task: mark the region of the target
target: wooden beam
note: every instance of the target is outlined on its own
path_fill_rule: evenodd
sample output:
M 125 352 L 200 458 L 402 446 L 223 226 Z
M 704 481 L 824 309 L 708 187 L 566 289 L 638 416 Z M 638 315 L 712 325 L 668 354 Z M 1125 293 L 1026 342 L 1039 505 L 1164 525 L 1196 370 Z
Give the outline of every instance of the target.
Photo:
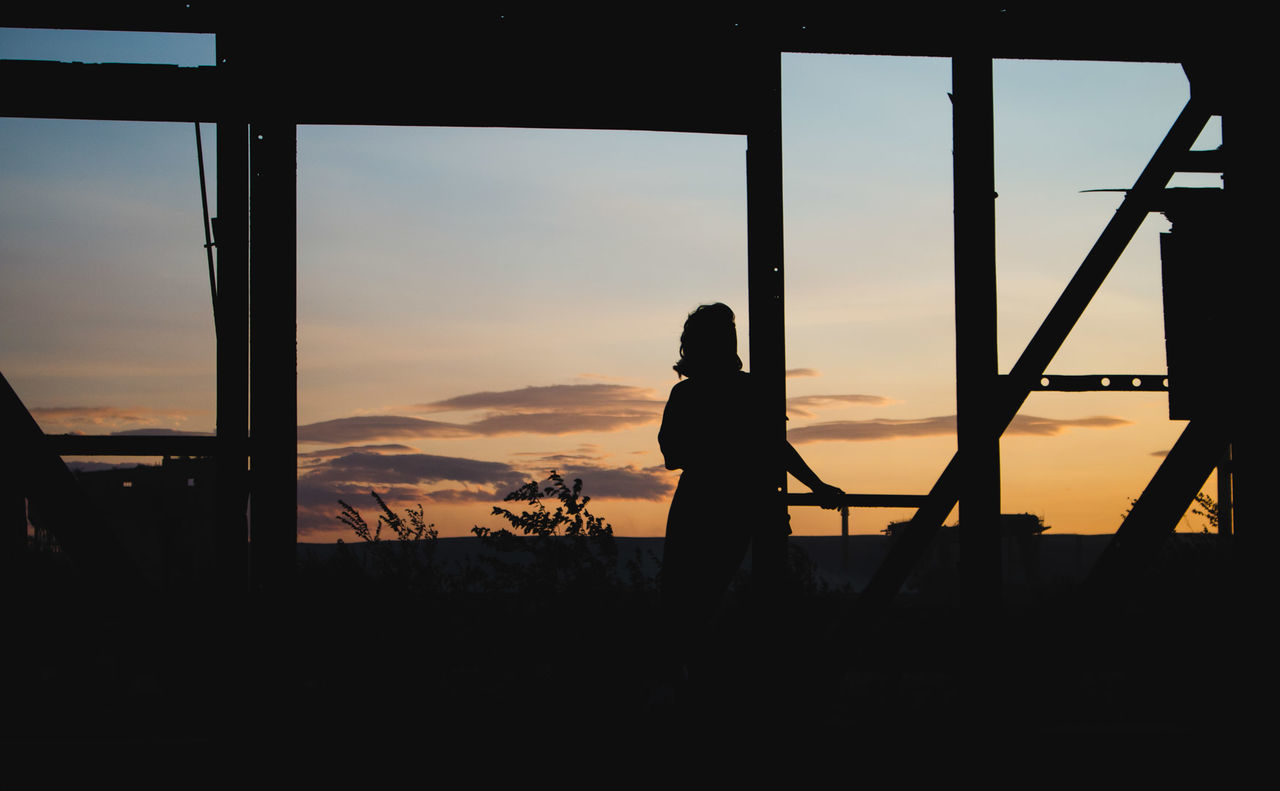
M 45 446 L 49 451 L 62 456 L 215 456 L 217 449 L 216 436 L 147 435 L 46 435 Z
M 752 547 L 752 574 L 767 586 L 781 581 L 787 556 L 786 472 L 781 452 L 786 439 L 784 275 L 781 108 L 781 59 L 777 52 L 759 54 L 746 81 L 756 91 L 752 102 L 753 120 L 747 139 L 748 291 L 750 322 L 750 370 L 759 387 L 763 388 L 770 410 L 778 418 L 768 428 L 779 450 L 769 475 L 780 495 L 760 517 Z
M 217 216 L 215 222 L 215 242 L 217 254 L 217 429 L 216 518 L 214 547 L 218 576 L 230 594 L 244 592 L 247 581 L 248 557 L 247 509 L 248 481 L 249 269 L 248 123 L 244 115 L 229 115 L 217 121 Z M 237 70 L 241 54 L 233 36 L 218 36 L 218 57 L 227 61 L 220 69 Z
M 252 343 L 250 382 L 250 418 L 252 431 L 250 545 L 251 586 L 254 590 L 267 591 L 285 589 L 292 580 L 295 563 L 297 515 L 297 469 L 296 202 L 296 127 L 288 120 L 267 120 L 250 124 L 252 241 L 251 246 L 250 328 Z
M 997 357 L 997 314 L 992 60 L 985 55 L 973 54 L 953 58 L 953 142 L 957 451 L 966 461 L 960 476 L 960 570 L 967 606 L 975 612 L 992 613 L 1000 608 L 1002 576 L 1000 529 L 1000 436 L 1004 427 L 996 413 L 1000 380 Z
M 410 58 L 437 51 L 492 53 L 534 43 L 543 51 L 562 49 L 598 49 L 608 51 L 671 50 L 678 46 L 706 50 L 721 49 L 747 36 L 773 51 L 952 57 L 964 42 L 955 31 L 980 29 L 990 38 L 994 57 L 1177 62 L 1231 36 L 1231 31 L 1264 21 L 1262 11 L 1221 10 L 1213 14 L 1157 14 L 1147 7 L 1083 2 L 1064 14 L 1059 6 L 1023 2 L 976 7 L 971 4 L 935 5 L 926 9 L 890 4 L 877 6 L 794 3 L 761 11 L 683 7 L 677 13 L 659 13 L 638 7 L 597 8 L 589 15 L 544 6 L 507 8 L 439 6 L 408 16 L 402 7 L 373 3 L 338 15 L 312 15 L 288 20 L 295 35 L 280 44 L 303 58 L 319 52 L 355 63 L 367 58 Z M 51 4 L 12 4 L 0 13 L 0 26 L 17 27 L 211 33 L 242 28 L 260 20 L 249 5 L 234 3 L 139 2 L 104 4 L 80 1 Z

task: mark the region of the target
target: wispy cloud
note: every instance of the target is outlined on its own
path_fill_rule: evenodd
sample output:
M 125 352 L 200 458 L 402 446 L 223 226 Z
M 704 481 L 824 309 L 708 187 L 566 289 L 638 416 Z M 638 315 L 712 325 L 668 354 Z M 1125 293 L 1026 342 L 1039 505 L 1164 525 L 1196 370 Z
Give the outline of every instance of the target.
M 955 434 L 956 428 L 956 415 L 949 415 L 914 419 L 901 419 L 881 418 L 861 420 L 829 421 L 791 429 L 788 433 L 789 440 L 796 444 L 821 441 L 865 441 Z M 1115 417 L 1099 416 L 1075 419 L 1057 419 L 1018 414 L 1005 431 L 1005 435 L 1025 435 L 1056 436 L 1071 428 L 1113 428 L 1131 424 L 1131 421 Z
M 531 463 L 540 468 L 544 467 L 557 469 L 570 464 L 590 464 L 600 460 L 600 456 L 592 454 L 574 453 L 563 453 L 521 452 L 513 455 L 517 457 L 527 457 Z
M 396 415 L 353 416 L 299 426 L 299 442 L 345 444 L 373 442 L 401 438 L 448 438 L 504 436 L 518 434 L 560 435 L 583 432 L 610 432 L 658 421 L 665 402 L 654 397 L 651 389 L 619 384 L 579 384 L 529 387 L 516 390 L 465 394 L 440 401 L 412 406 L 410 410 L 430 413 L 484 411 L 484 416 L 468 422 L 451 422 Z
M 417 484 L 453 481 L 464 483 L 508 486 L 523 479 L 524 474 L 505 463 L 419 453 L 405 454 L 391 454 L 352 452 L 328 460 L 310 469 L 303 477 L 314 482 L 354 482 L 386 484 Z
M 588 384 L 533 386 L 507 391 L 489 391 L 466 394 L 431 403 L 415 405 L 416 410 L 430 412 L 478 410 L 489 410 L 503 412 L 518 412 L 523 411 L 622 414 L 651 414 L 662 411 L 663 402 L 653 397 L 653 391 L 647 388 L 617 384 L 592 383 Z
M 629 465 L 619 467 L 604 465 L 602 457 L 588 453 L 557 453 L 535 454 L 516 454 L 529 457 L 529 465 L 535 465 L 538 470 L 556 470 L 567 480 L 581 478 L 584 482 L 584 493 L 592 497 L 646 500 L 661 500 L 668 497 L 674 486 L 675 475 L 662 466 L 640 467 Z
M 182 424 L 195 415 L 203 413 L 198 410 L 159 410 L 146 407 L 94 406 L 66 406 L 62 407 L 31 407 L 30 412 L 45 433 L 63 433 L 106 432 L 140 428 L 139 424 Z
M 811 410 L 831 408 L 839 408 L 857 405 L 881 406 L 892 403 L 891 399 L 876 395 L 852 394 L 840 394 L 836 395 L 816 395 L 791 397 L 787 399 L 787 406 L 788 412 L 798 417 L 811 418 L 815 415 Z
M 297 490 L 299 531 L 305 533 L 313 530 L 335 527 L 339 500 L 344 500 L 363 510 L 370 491 L 377 491 L 391 507 L 396 508 L 425 503 L 496 502 L 523 482 L 527 476 L 504 463 L 417 453 L 390 454 L 365 452 L 344 448 L 342 454 L 332 457 L 309 454 L 302 454 Z
M 1067 428 L 1101 428 L 1108 429 L 1132 424 L 1132 421 L 1110 416 L 1097 416 L 1075 419 L 1056 419 L 1017 414 L 1005 433 L 1013 434 L 1053 436 L 1063 433 Z
M 321 527 L 334 527 L 333 522 L 340 510 L 339 500 L 343 500 L 363 510 L 361 505 L 368 500 L 371 491 L 377 491 L 388 503 L 416 505 L 421 498 L 417 488 L 380 485 L 337 485 L 303 480 L 299 480 L 297 488 L 299 515 L 299 529 L 304 531 Z
M 445 422 L 402 416 L 376 415 L 341 418 L 298 426 L 298 442 L 347 444 L 408 437 L 423 438 L 455 438 L 475 435 L 464 426 Z
M 418 487 L 448 482 L 484 487 L 481 491 L 469 489 L 464 492 L 449 489 L 448 500 L 455 501 L 464 494 L 468 499 L 499 500 L 533 476 L 506 463 L 419 453 L 372 453 L 343 448 L 349 452 L 330 457 L 306 454 L 299 483 L 353 485 L 361 487 L 399 485 Z M 661 467 L 607 466 L 577 455 L 567 456 L 554 454 L 536 459 L 536 468 L 542 475 L 554 468 L 567 479 L 582 478 L 586 485 L 585 493 L 597 497 L 652 500 L 664 497 L 671 491 L 672 476 Z M 416 489 L 428 499 L 437 499 L 445 490 L 431 492 Z
M 605 498 L 656 501 L 664 500 L 669 497 L 674 485 L 673 475 L 662 466 L 646 467 L 609 467 L 587 464 L 569 464 L 558 470 L 566 479 L 581 478 L 584 482 L 583 493 L 594 498 Z
M 788 430 L 788 439 L 795 444 L 822 441 L 862 441 L 951 434 L 955 432 L 955 415 L 914 419 L 877 418 L 862 420 L 827 421 Z
M 660 417 L 660 412 L 652 414 L 595 414 L 564 412 L 545 412 L 541 413 L 519 413 L 494 415 L 466 424 L 466 428 L 475 434 L 485 436 L 496 436 L 527 433 L 534 434 L 560 435 L 581 432 L 611 432 L 638 425 L 654 422 Z
M 214 436 L 214 432 L 205 432 L 187 431 L 178 429 L 164 428 L 143 428 L 111 432 L 111 436 Z
M 394 453 L 415 452 L 415 448 L 401 444 L 379 444 L 375 445 L 350 446 L 300 453 L 298 455 L 300 460 L 322 459 L 334 458 L 351 453 L 361 452 L 366 453 Z
M 794 368 L 785 370 L 785 378 L 814 377 L 820 376 L 820 372 L 816 369 L 808 368 Z
M 447 439 L 470 437 L 486 437 L 524 434 L 562 435 L 581 432 L 610 432 L 637 425 L 655 422 L 660 415 L 611 415 L 577 414 L 565 412 L 497 414 L 468 423 L 453 423 L 401 416 L 354 416 L 298 426 L 299 443 L 363 443 L 402 438 L 424 438 Z

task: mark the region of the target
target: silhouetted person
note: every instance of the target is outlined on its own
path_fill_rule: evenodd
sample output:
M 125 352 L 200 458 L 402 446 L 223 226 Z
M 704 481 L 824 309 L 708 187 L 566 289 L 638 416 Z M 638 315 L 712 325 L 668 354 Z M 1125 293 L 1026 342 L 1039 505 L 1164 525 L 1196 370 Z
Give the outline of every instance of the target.
M 681 674 L 697 639 L 717 607 L 742 561 L 760 518 L 772 518 L 776 511 L 766 506 L 775 484 L 772 467 L 781 452 L 788 471 L 817 494 L 832 497 L 830 507 L 838 507 L 842 490 L 822 482 L 787 441 L 777 448 L 774 422 L 784 417 L 767 409 L 759 388 L 738 357 L 735 318 L 729 306 L 719 303 L 698 307 L 686 320 L 680 342 L 680 359 L 673 368 L 682 379 L 672 388 L 658 438 L 667 468 L 683 470 L 669 511 L 662 569 L 662 605 L 672 659 Z M 788 530 L 786 524 L 777 524 L 776 530 Z

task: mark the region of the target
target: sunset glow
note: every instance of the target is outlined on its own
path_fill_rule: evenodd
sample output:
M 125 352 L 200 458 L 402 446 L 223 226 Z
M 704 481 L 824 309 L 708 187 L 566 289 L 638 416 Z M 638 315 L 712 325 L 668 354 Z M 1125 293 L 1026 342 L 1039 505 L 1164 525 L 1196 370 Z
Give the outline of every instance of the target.
M 676 473 L 664 470 L 656 439 L 684 317 L 700 303 L 727 302 L 738 314 L 740 356 L 749 359 L 743 137 L 609 131 L 302 126 L 298 128 L 299 538 L 322 542 L 344 535 L 337 500 L 371 508 L 370 488 L 399 506 L 421 504 L 443 535 L 464 535 L 511 489 L 552 469 L 585 480 L 585 492 L 620 535 L 661 535 Z M 788 416 L 791 441 L 822 478 L 848 492 L 924 494 L 955 451 L 950 65 L 945 59 L 786 55 L 783 60 Z M 2 118 L 0 122 L 0 368 L 46 433 L 158 430 L 214 431 L 214 345 L 192 125 Z M 995 70 L 1000 366 L 1007 372 L 1118 204 L 1120 195 L 1081 190 L 1129 187 L 1188 98 L 1187 79 L 1176 64 L 998 61 Z M 1055 532 L 1112 533 L 1185 424 L 1169 421 L 1163 393 L 1033 393 L 1002 441 L 1003 511 L 1037 513 Z M 1143 226 L 1049 370 L 1061 374 L 1165 372 L 1158 238 L 1169 224 L 1156 213 Z M 796 534 L 835 534 L 838 516 L 796 507 L 791 526 Z M 855 511 L 854 532 L 877 532 L 907 511 Z M 7 30 L 0 37 L 0 58 L 28 58 L 29 33 Z M 212 178 L 214 125 L 204 126 L 206 169 Z M 1197 176 L 1176 183 L 1215 186 L 1217 176 Z M 1215 124 L 1196 147 L 1219 145 Z

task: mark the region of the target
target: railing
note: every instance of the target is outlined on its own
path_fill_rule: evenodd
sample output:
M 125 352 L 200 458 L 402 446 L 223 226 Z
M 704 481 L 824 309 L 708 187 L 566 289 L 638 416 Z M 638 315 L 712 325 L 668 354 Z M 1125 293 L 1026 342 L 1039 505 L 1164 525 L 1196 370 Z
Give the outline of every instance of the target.
M 845 494 L 839 500 L 841 504 L 839 509 L 841 517 L 841 553 L 842 567 L 847 570 L 849 554 L 849 508 L 919 508 L 928 500 L 927 495 L 875 494 Z M 785 497 L 786 506 L 822 506 L 830 503 L 832 499 L 811 493 L 788 493 Z
M 217 437 L 204 435 L 64 435 L 45 435 L 44 443 L 47 449 L 60 456 L 215 456 Z

